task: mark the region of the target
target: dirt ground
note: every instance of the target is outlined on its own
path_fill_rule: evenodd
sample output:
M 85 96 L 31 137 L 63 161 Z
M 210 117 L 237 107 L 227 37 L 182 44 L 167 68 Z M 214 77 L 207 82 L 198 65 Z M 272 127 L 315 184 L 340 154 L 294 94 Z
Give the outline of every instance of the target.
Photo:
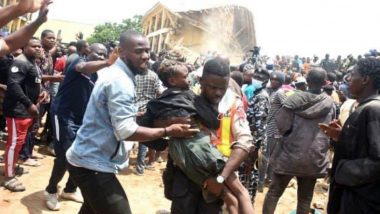
M 170 201 L 165 199 L 163 193 L 163 186 L 161 180 L 162 172 L 166 163 L 156 163 L 156 171 L 146 171 L 145 176 L 137 176 L 131 172 L 135 161 L 135 155 L 132 155 L 131 162 L 131 166 L 117 177 L 122 184 L 127 194 L 133 214 L 151 214 L 168 213 L 166 211 L 170 210 Z M 20 179 L 26 187 L 26 191 L 17 193 L 13 193 L 7 190 L 3 187 L 0 188 L 0 213 L 5 214 L 42 214 L 54 212 L 49 210 L 45 205 L 44 197 L 43 193 L 49 179 L 53 163 L 54 157 L 48 156 L 41 160 L 42 165 L 38 167 L 24 167 L 30 170 L 29 174 L 23 175 Z M 277 207 L 276 213 L 281 214 L 287 214 L 296 208 L 296 189 L 294 186 L 288 188 L 280 200 Z M 61 201 L 61 210 L 54 213 L 74 214 L 78 212 L 81 204 L 69 201 Z M 322 189 L 320 185 L 317 185 L 314 196 L 313 202 L 322 203 L 326 201 L 326 192 Z M 255 204 L 256 213 L 262 213 L 262 206 L 267 188 L 265 188 L 264 193 L 258 193 Z M 0 183 L 4 182 L 4 164 L 0 164 Z M 67 179 L 67 172 L 64 178 L 60 185 L 60 189 L 64 188 L 64 183 Z M 37 151 L 42 154 L 46 154 L 46 149 L 42 147 Z M 3 145 L 1 145 L 0 154 L 3 154 Z

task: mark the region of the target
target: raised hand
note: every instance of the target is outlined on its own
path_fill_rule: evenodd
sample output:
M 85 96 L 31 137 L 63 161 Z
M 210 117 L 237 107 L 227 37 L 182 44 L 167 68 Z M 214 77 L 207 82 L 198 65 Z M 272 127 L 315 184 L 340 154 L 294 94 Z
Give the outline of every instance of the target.
M 47 5 L 52 3 L 54 1 L 50 0 L 20 0 L 18 4 L 18 9 L 24 13 L 31 13 L 35 12 L 41 8 L 43 6 L 41 5 L 47 4 Z
M 115 48 L 109 56 L 107 62 L 108 65 L 112 65 L 117 59 L 119 56 L 119 49 L 117 48 Z
M 41 22 L 39 23 L 43 23 L 47 21 L 47 15 L 49 11 L 48 6 L 48 5 L 53 2 L 50 0 L 43 0 L 39 11 L 39 14 L 36 21 Z

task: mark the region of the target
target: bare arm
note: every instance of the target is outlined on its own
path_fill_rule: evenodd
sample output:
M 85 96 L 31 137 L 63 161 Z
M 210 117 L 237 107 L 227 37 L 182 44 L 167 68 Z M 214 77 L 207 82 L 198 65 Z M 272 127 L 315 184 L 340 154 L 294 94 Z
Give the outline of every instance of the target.
M 77 72 L 79 72 L 83 73 L 90 74 L 94 73 L 103 68 L 107 67 L 111 65 L 117 60 L 118 56 L 118 51 L 116 48 L 110 55 L 108 59 L 107 60 L 99 61 L 84 62 L 77 64 L 75 68 Z
M 48 8 L 48 4 L 50 4 L 50 1 L 46 0 L 44 0 L 40 10 L 38 18 L 34 21 L 28 25 L 24 27 L 12 34 L 4 38 L 5 43 L 4 44 L 0 51 L 0 56 L 7 54 L 13 51 L 26 45 L 26 44 L 29 40 L 43 23 L 47 21 Z
M 135 132 L 135 133 L 126 139 L 129 141 L 140 141 L 138 142 L 150 141 L 165 137 L 178 137 L 176 138 L 190 137 L 200 130 L 196 129 L 190 129 L 190 125 L 182 124 L 174 124 L 170 126 L 165 128 L 150 128 L 139 126 Z
M 28 11 L 23 11 L 17 6 L 19 5 L 11 5 L 0 9 L 0 25 L 1 27 L 7 24 L 7 23 L 20 16 L 27 12 Z
M 225 178 L 229 177 L 230 174 L 234 172 L 247 157 L 248 156 L 248 152 L 245 150 L 241 148 L 237 147 L 232 149 L 231 154 L 221 174 L 219 174 Z
M 45 1 L 46 0 L 20 0 L 18 4 L 11 5 L 0 9 L 0 27 L 4 26 L 6 24 L 16 18 L 25 14 L 26 13 L 32 13 L 38 10 L 42 5 Z M 51 0 L 47 2 L 51 3 Z
M 42 80 L 43 82 L 47 81 L 52 82 L 62 82 L 64 78 L 64 75 L 42 75 Z
M 77 64 L 75 68 L 77 72 L 83 73 L 90 74 L 94 73 L 101 69 L 109 66 L 110 64 L 105 60 L 101 61 L 98 61 L 84 62 Z

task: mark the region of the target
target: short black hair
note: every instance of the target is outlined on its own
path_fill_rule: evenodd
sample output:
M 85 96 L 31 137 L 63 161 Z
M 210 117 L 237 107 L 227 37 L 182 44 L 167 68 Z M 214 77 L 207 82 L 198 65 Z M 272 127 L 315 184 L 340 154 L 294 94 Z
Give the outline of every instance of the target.
M 327 79 L 331 82 L 335 82 L 337 78 L 337 75 L 333 72 L 328 72 L 327 75 Z
M 249 64 L 245 62 L 246 63 L 241 63 L 243 64 L 239 65 L 239 71 L 242 72 L 244 71 L 244 68 L 246 64 Z
M 67 47 L 71 46 L 75 46 L 76 47 L 77 42 L 73 41 L 71 42 L 67 45 Z
M 369 57 L 371 58 L 364 58 L 359 60 L 357 64 L 357 69 L 360 74 L 364 76 L 369 76 L 373 81 L 373 82 L 375 89 L 380 90 L 380 60 L 373 57 Z
M 34 40 L 41 41 L 39 38 L 32 36 L 34 37 L 32 37 L 29 39 L 27 45 L 26 43 L 24 47 L 22 47 L 23 52 L 25 50 L 26 46 L 28 46 L 30 41 Z
M 43 38 L 47 36 L 47 34 L 51 33 L 55 34 L 54 33 L 53 31 L 49 29 L 44 29 L 46 30 L 43 30 L 41 34 L 41 38 Z
M 157 72 L 158 74 L 159 79 L 161 80 L 164 86 L 169 88 L 172 87 L 169 82 L 169 78 L 170 78 L 178 74 L 179 72 L 179 68 L 181 67 L 185 67 L 183 68 L 187 69 L 186 65 L 183 63 L 178 61 L 165 59 L 161 62 Z
M 325 83 L 327 77 L 327 73 L 323 68 L 319 67 L 313 67 L 309 72 L 307 76 L 307 83 L 310 85 L 312 85 L 321 87 L 326 84 Z
M 211 74 L 223 77 L 229 76 L 230 74 L 229 64 L 227 63 L 225 59 L 219 58 L 214 58 L 207 61 L 204 66 L 203 71 L 202 77 Z
M 231 78 L 234 79 L 237 84 L 238 84 L 241 88 L 244 82 L 243 74 L 239 71 L 234 71 L 232 72 L 231 73 Z
M 78 52 L 80 52 L 83 48 L 87 46 L 88 42 L 87 44 L 87 41 L 83 40 L 78 40 L 76 43 L 76 47 Z
M 119 40 L 119 44 L 122 45 L 126 43 L 127 41 L 133 37 L 145 37 L 142 33 L 134 30 L 126 30 L 128 31 L 124 31 L 120 36 Z
M 286 74 L 285 77 L 285 82 L 283 83 L 290 85 L 292 83 L 292 79 L 290 75 L 288 74 Z

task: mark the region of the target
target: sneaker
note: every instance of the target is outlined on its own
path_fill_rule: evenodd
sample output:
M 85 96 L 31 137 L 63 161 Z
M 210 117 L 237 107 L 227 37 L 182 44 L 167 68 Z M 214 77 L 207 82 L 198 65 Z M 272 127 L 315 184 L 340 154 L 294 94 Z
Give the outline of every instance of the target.
M 28 159 L 24 161 L 20 160 L 18 162 L 19 164 L 27 166 L 37 167 L 41 166 L 41 163 L 37 161 L 34 159 L 28 158 Z
M 143 176 L 144 174 L 144 172 L 142 172 L 136 169 L 132 169 L 132 171 L 135 175 L 139 176 Z
M 67 193 L 63 191 L 61 195 L 59 196 L 62 198 L 68 200 L 74 201 L 79 203 L 83 203 L 83 201 L 84 201 L 82 196 L 79 192 Z
M 25 188 L 22 183 L 18 180 L 16 179 L 18 178 L 12 177 L 14 178 L 9 178 L 10 180 L 5 181 L 3 184 L 4 187 L 12 192 L 20 192 L 25 191 Z
M 47 192 L 46 190 L 44 193 L 46 201 L 46 204 L 49 209 L 53 211 L 58 211 L 60 208 L 60 204 L 58 200 L 58 194 L 56 193 L 52 194 Z

